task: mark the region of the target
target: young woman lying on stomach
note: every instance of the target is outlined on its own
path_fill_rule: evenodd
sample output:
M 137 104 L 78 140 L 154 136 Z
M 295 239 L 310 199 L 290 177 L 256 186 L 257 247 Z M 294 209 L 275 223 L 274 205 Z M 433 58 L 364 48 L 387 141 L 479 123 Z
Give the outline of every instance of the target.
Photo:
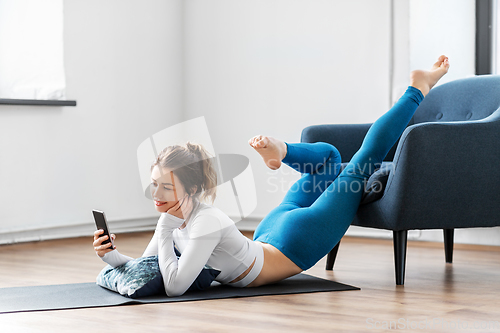
M 235 287 L 253 287 L 276 282 L 299 273 L 310 268 L 328 253 L 340 240 L 347 230 L 355 215 L 363 195 L 364 183 L 381 164 L 386 155 L 405 129 L 418 106 L 430 90 L 449 69 L 448 57 L 441 56 L 431 69 L 413 71 L 410 76 L 411 84 L 397 103 L 371 126 L 360 148 L 340 174 L 340 154 L 334 146 L 323 142 L 311 143 L 289 143 L 270 137 L 259 135 L 249 140 L 249 144 L 260 154 L 269 168 L 278 169 L 283 162 L 304 175 L 290 188 L 280 205 L 272 210 L 258 225 L 252 241 L 244 236 L 229 217 L 217 208 L 201 201 L 215 200 L 217 179 L 210 157 L 202 146 L 188 142 L 185 146 L 169 146 L 159 154 L 151 169 L 151 186 L 156 210 L 161 213 L 155 232 L 142 256 L 157 255 L 166 293 L 170 296 L 182 295 L 191 285 L 206 264 L 221 271 L 215 281 Z M 114 268 L 132 259 L 101 243 L 108 237 L 99 237 L 103 230 L 97 230 L 94 235 L 93 245 L 97 255 Z M 178 260 L 174 251 L 174 243 L 182 254 Z

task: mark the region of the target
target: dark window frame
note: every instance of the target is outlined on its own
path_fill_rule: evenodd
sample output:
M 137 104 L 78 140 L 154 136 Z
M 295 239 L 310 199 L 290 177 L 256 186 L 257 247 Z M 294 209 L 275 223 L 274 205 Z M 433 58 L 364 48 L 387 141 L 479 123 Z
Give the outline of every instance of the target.
M 476 57 L 475 64 L 475 69 L 476 75 L 492 74 L 493 46 L 493 0 L 476 0 L 476 38 L 475 53 Z
M 19 99 L 1 99 L 0 97 L 0 105 L 24 105 L 47 106 L 76 106 L 76 101 L 74 100 L 41 100 Z

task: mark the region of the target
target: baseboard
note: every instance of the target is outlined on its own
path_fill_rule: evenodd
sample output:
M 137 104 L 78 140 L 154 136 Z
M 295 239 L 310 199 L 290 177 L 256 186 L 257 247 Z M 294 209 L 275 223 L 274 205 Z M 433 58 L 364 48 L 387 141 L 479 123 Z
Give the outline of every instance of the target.
M 0 245 L 68 238 L 83 237 L 87 236 L 92 237 L 95 230 L 95 225 L 91 222 L 81 223 L 81 224 L 58 226 L 50 226 L 42 228 L 31 229 L 0 232 Z M 500 245 L 500 228 L 497 227 L 493 228 L 481 228 L 459 229 L 455 229 L 455 243 L 486 245 L 491 245 L 496 246 Z M 123 233 L 147 231 L 154 231 L 159 216 L 118 220 L 108 222 L 111 232 L 118 234 Z M 357 227 L 359 226 L 350 226 L 346 233 L 346 236 L 375 238 L 392 239 L 393 235 L 392 231 L 380 229 Z M 408 240 L 443 242 L 442 230 L 410 230 L 408 233 Z M 263 217 L 248 217 L 236 223 L 237 228 L 241 231 L 255 231 Z M 230 217 L 234 220 L 239 220 L 239 217 Z
M 78 224 L 53 226 L 46 226 L 42 228 L 35 228 L 22 230 L 8 231 L 0 232 L 0 245 L 49 240 L 56 239 L 83 237 L 87 236 L 92 237 L 95 230 L 95 225 L 91 222 Z M 154 231 L 158 220 L 158 216 L 139 218 L 108 221 L 108 225 L 111 232 L 116 234 L 133 232 L 150 231 Z M 244 231 L 254 231 L 262 218 L 247 218 L 236 223 L 239 230 Z M 234 216 L 233 220 L 237 220 Z
M 0 245 L 11 244 L 25 242 L 29 242 L 68 238 L 83 237 L 87 236 L 92 237 L 95 230 L 95 224 L 92 222 L 78 224 L 59 226 L 53 226 L 23 230 L 0 232 Z M 117 234 L 122 233 L 154 230 L 158 219 L 157 215 L 156 217 L 150 217 L 112 221 L 108 221 L 108 226 L 111 232 Z
M 467 244 L 493 246 L 500 246 L 500 227 L 491 227 L 489 228 L 456 228 L 454 234 L 454 244 Z M 356 226 L 350 226 L 346 234 L 346 236 L 376 238 L 393 239 L 393 232 L 389 230 L 371 228 L 367 228 Z M 424 230 L 408 230 L 408 240 L 443 243 L 444 242 L 443 229 L 426 229 Z

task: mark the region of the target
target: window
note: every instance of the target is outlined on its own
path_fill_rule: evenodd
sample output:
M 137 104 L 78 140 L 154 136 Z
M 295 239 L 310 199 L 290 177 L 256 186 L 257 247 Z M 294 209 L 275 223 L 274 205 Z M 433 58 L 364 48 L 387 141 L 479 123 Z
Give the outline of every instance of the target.
M 0 100 L 65 100 L 65 80 L 63 54 L 63 0 L 0 0 Z M 15 102 L 10 104 L 24 104 Z
M 497 0 L 476 0 L 476 74 L 479 75 L 492 73 L 493 62 L 495 49 L 493 48 L 494 42 L 492 35 L 494 30 L 492 28 L 494 17 L 495 17 L 493 7 Z

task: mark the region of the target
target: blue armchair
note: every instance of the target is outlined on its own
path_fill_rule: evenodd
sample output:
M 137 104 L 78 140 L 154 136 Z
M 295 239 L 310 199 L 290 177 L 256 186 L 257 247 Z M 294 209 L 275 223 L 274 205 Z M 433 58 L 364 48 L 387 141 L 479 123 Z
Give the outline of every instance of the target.
M 399 140 L 387 155 L 381 168 L 372 175 L 366 184 L 364 198 L 351 225 L 391 230 L 393 234 L 396 285 L 404 285 L 407 239 L 407 231 L 418 229 L 443 229 L 446 263 L 452 262 L 454 228 L 489 227 L 500 226 L 500 177 L 497 170 L 500 164 L 500 75 L 484 75 L 453 81 L 433 88 L 417 109 L 413 118 Z M 337 147 L 341 153 L 344 166 L 356 152 L 371 124 L 352 124 L 348 125 L 317 125 L 304 128 L 301 138 L 302 142 L 327 142 Z M 340 241 L 328 255 L 326 270 L 332 270 Z

